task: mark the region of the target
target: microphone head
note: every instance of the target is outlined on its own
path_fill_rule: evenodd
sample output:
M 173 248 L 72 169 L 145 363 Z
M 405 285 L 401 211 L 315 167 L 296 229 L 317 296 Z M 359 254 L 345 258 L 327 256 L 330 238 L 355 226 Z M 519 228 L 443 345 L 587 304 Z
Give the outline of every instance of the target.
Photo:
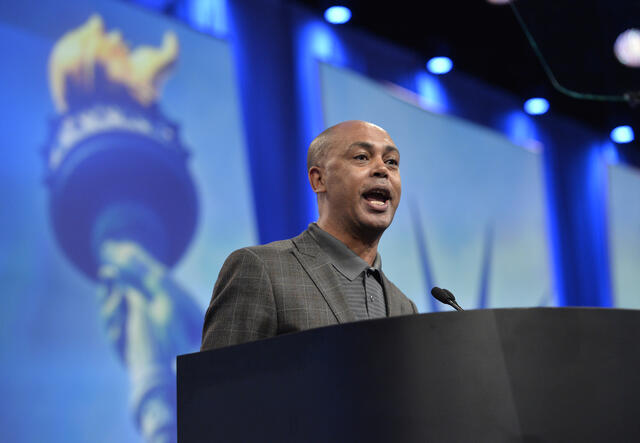
M 431 293 L 437 300 L 443 303 L 451 306 L 458 311 L 463 311 L 463 309 L 456 303 L 454 295 L 450 291 L 446 289 L 442 289 L 437 287 L 432 287 Z
M 447 304 L 447 306 L 450 302 L 449 294 L 446 293 L 449 292 L 438 287 L 433 287 L 431 291 L 432 296 L 442 303 Z

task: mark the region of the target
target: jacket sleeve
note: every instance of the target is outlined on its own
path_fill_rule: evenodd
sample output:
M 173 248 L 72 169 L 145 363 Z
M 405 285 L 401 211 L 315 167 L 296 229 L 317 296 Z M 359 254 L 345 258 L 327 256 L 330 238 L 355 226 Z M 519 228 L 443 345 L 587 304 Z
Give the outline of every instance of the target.
M 250 249 L 245 248 L 234 252 L 226 260 L 220 272 L 214 288 L 210 304 L 205 315 L 202 337 L 201 351 L 247 342 L 276 335 L 277 331 L 277 313 L 272 285 L 263 260 Z

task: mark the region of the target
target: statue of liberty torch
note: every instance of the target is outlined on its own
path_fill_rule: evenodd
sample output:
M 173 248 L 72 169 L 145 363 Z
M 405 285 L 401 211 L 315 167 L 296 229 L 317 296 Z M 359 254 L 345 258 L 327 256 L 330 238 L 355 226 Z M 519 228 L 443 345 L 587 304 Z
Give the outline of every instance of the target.
M 173 33 L 167 31 L 159 48 L 142 46 L 130 51 L 118 31 L 106 32 L 101 16 L 93 15 L 85 24 L 61 37 L 53 48 L 49 62 L 50 89 L 58 115 L 52 120 L 45 155 L 50 217 L 58 244 L 75 267 L 97 283 L 101 313 L 109 340 L 130 375 L 134 419 L 143 438 L 150 443 L 176 441 L 175 355 L 198 349 L 201 330 L 202 313 L 192 298 L 172 280 L 169 270 L 185 252 L 194 232 L 198 211 L 195 188 L 187 166 L 188 154 L 180 142 L 177 126 L 165 117 L 157 104 L 160 77 L 167 73 L 178 57 L 178 41 Z

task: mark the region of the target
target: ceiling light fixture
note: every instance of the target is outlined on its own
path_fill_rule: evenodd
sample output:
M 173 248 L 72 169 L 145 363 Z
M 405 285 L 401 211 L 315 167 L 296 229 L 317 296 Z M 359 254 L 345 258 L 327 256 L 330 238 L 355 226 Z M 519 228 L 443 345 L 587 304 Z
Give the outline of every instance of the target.
M 431 73 L 439 75 L 445 74 L 451 71 L 452 67 L 453 67 L 453 63 L 451 59 L 447 57 L 440 56 L 438 57 L 434 57 L 429 60 L 426 65 L 427 68 Z
M 528 114 L 533 115 L 540 115 L 545 114 L 548 110 L 550 105 L 548 101 L 543 98 L 538 97 L 532 98 L 527 100 L 524 104 L 524 109 Z
M 612 140 L 617 143 L 628 143 L 634 141 L 634 132 L 632 128 L 627 125 L 622 126 L 618 126 L 612 130 L 610 136 Z
M 324 16 L 327 22 L 334 24 L 343 24 L 349 21 L 351 17 L 351 11 L 347 7 L 343 6 L 332 6 L 325 11 Z

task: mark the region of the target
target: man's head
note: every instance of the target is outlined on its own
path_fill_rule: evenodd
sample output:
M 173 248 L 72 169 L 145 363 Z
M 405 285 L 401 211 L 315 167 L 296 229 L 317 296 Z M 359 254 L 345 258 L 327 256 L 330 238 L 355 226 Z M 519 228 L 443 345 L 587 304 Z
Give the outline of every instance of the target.
M 385 130 L 374 124 L 362 121 L 345 121 L 329 128 L 316 137 L 309 147 L 307 161 L 309 180 L 314 191 L 317 195 L 320 218 L 318 224 L 336 233 L 345 233 L 358 238 L 378 238 L 391 223 L 400 200 L 401 192 L 401 183 L 399 169 L 399 152 L 392 139 Z

